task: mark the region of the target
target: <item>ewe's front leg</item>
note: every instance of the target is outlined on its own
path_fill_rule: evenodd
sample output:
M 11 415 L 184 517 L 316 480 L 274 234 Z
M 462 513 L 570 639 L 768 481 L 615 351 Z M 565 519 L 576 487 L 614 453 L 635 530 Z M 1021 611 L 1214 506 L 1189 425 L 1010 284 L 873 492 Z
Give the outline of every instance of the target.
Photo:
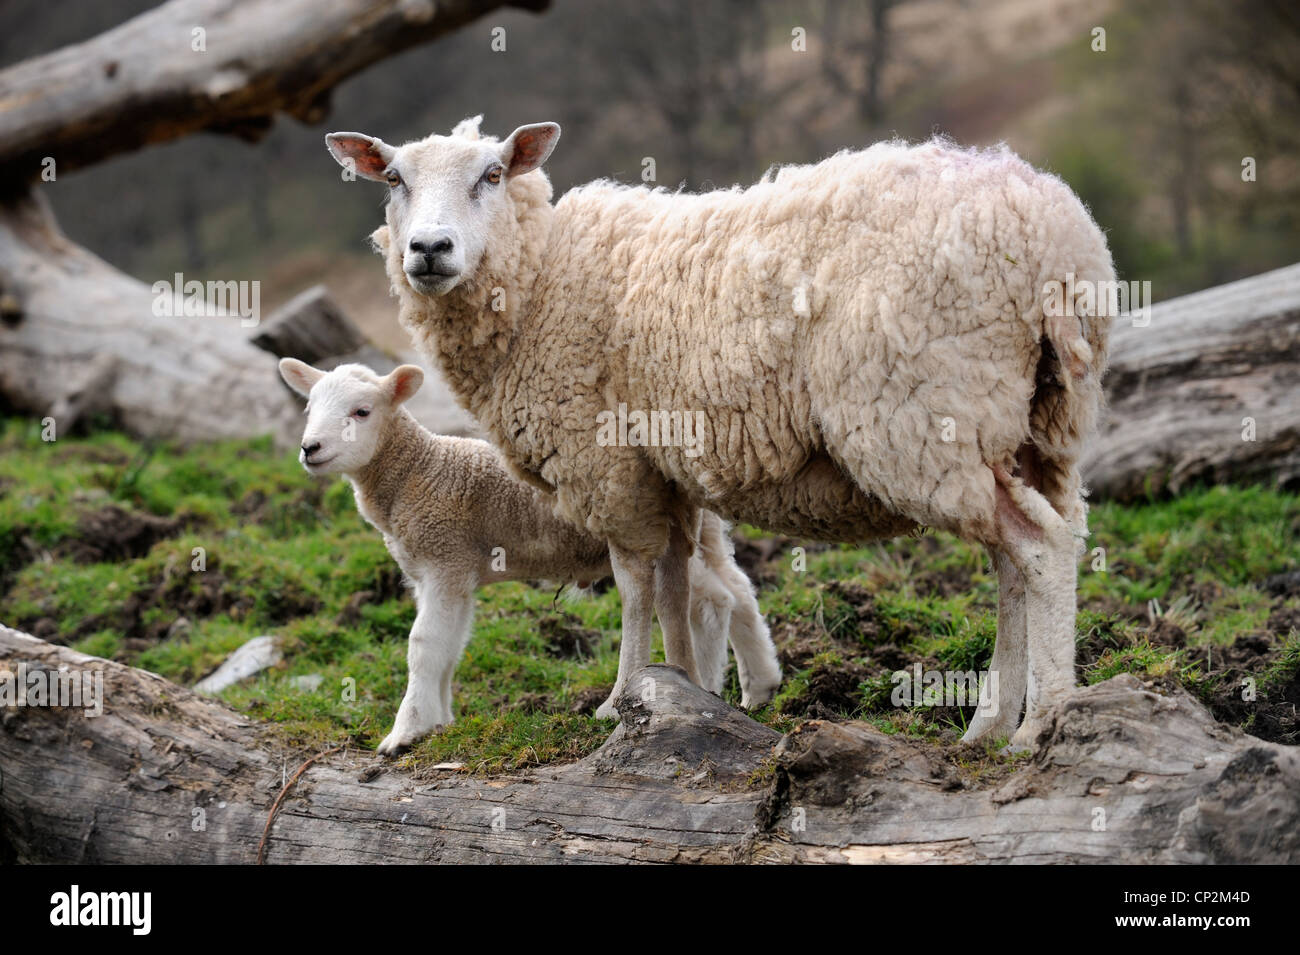
M 451 683 L 455 668 L 471 635 L 474 588 L 472 583 L 464 581 L 421 580 L 416 587 L 417 616 L 409 637 L 408 654 L 408 685 L 392 730 L 379 745 L 378 753 L 392 756 L 406 749 L 423 737 L 448 725 L 453 721 Z
M 690 622 L 691 587 L 689 578 L 690 542 L 680 526 L 673 524 L 670 531 L 669 542 L 666 551 L 655 563 L 655 609 L 663 633 L 666 662 L 683 668 L 691 682 L 701 686 L 700 674 L 696 664 Z
M 610 696 L 595 712 L 598 718 L 613 718 L 618 715 L 614 704 L 633 674 L 650 662 L 651 631 L 655 586 L 655 566 L 653 561 L 638 556 L 611 543 L 610 548 L 611 565 L 622 605 L 622 631 L 618 671 L 615 685 Z
M 962 738 L 962 742 L 970 742 L 987 737 L 1011 737 L 1017 727 L 1026 694 L 1027 664 L 1027 647 L 1025 583 L 1008 553 L 999 549 L 990 549 L 999 585 L 997 631 L 989 678 L 981 692 L 981 705 Z

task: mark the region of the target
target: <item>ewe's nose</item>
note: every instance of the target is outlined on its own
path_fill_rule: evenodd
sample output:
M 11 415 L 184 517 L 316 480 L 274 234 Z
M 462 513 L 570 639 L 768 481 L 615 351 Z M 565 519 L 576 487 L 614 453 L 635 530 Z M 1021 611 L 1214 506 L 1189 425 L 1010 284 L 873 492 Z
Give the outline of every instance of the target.
M 433 231 L 420 233 L 412 236 L 409 243 L 410 251 L 417 254 L 434 255 L 450 253 L 454 247 L 454 243 L 451 231 L 447 228 Z
M 321 442 L 316 441 L 309 444 L 303 444 L 301 448 L 305 456 L 309 457 L 321 449 Z

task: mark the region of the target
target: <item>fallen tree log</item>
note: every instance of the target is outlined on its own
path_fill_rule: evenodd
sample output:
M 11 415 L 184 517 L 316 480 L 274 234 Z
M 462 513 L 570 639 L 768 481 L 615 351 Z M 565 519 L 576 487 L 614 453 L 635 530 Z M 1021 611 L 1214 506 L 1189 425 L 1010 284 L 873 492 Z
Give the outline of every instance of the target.
M 1293 490 L 1300 489 L 1300 265 L 1295 265 L 1154 305 L 1147 326 L 1135 327 L 1126 315 L 1117 320 L 1112 337 L 1110 366 L 1104 381 L 1109 409 L 1100 432 L 1092 441 L 1084 463 L 1085 481 L 1098 496 L 1121 500 L 1172 493 L 1196 483 L 1260 483 Z
M 279 386 L 275 359 L 247 341 L 248 332 L 237 315 L 194 317 L 155 314 L 153 289 L 118 270 L 63 236 L 43 198 L 32 194 L 0 204 L 0 293 L 10 304 L 0 324 L 0 402 L 17 411 L 54 418 L 56 434 L 66 434 L 76 421 L 101 413 L 137 436 L 170 438 L 186 442 L 273 434 L 285 445 L 296 441 L 299 411 L 288 390 Z
M 965 751 L 882 733 L 867 725 L 809 722 L 784 739 L 691 684 L 677 668 L 653 664 L 637 674 L 621 703 L 622 723 L 600 749 L 580 762 L 485 779 L 435 769 L 414 773 L 355 749 L 325 756 L 301 773 L 267 830 L 267 815 L 304 753 L 285 761 L 270 729 L 154 675 L 0 628 L 0 688 L 21 673 L 98 672 L 102 681 L 103 714 L 90 718 L 73 707 L 0 707 L 0 854 L 22 862 L 252 863 L 262 844 L 267 862 L 1000 862 L 1300 862 L 1300 752 L 1223 727 L 1183 691 L 1156 692 L 1127 675 L 1076 692 L 1052 713 L 1036 756 L 990 785 L 959 770 Z
M 37 180 L 46 157 L 54 158 L 59 175 L 120 153 L 205 130 L 231 133 L 252 141 L 264 135 L 279 111 L 313 124 L 327 117 L 329 93 L 338 83 L 374 63 L 457 28 L 502 5 L 544 10 L 544 0 L 259 0 L 171 0 L 96 37 L 0 70 L 0 191 Z

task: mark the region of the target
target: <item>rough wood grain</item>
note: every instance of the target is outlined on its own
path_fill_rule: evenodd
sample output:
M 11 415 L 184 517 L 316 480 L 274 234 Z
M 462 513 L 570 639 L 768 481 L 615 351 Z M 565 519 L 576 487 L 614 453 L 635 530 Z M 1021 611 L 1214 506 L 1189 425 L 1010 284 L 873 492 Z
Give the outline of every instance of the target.
M 1055 711 L 1038 756 L 999 785 L 980 787 L 964 780 L 934 745 L 883 734 L 864 724 L 809 723 L 784 740 L 686 681 L 677 669 L 655 664 L 638 673 L 621 705 L 623 722 L 602 748 L 581 762 L 503 777 L 473 779 L 452 771 L 415 774 L 355 751 L 328 757 L 304 773 L 273 822 L 268 862 L 998 862 L 1003 861 L 1300 862 L 1300 754 L 1217 725 L 1200 705 L 1181 692 L 1161 696 L 1125 676 L 1082 690 Z M 220 705 L 143 671 L 91 658 L 0 627 L 0 670 L 39 666 L 99 670 L 103 673 L 105 712 L 92 719 L 73 709 L 23 707 L 0 710 L 0 841 L 7 856 L 31 862 L 253 862 L 271 803 L 304 754 L 281 754 L 267 731 Z
M 1193 483 L 1254 482 L 1300 490 L 1300 265 L 1295 265 L 1154 305 L 1148 327 L 1134 327 L 1126 316 L 1117 320 L 1111 342 L 1111 361 L 1104 383 L 1110 409 L 1099 435 L 1093 440 L 1084 464 L 1085 480 L 1097 495 L 1121 500 L 1179 490 Z M 1253 421 L 1253 441 L 1249 437 L 1247 418 Z
M 345 78 L 384 58 L 430 40 L 506 4 L 494 0 L 171 0 L 87 41 L 14 65 L 0 73 L 0 191 L 36 180 L 44 157 L 54 157 L 59 175 L 141 146 L 170 140 L 202 130 L 228 132 L 254 141 L 268 130 L 276 113 L 285 112 L 305 122 L 319 122 L 327 116 L 329 91 Z M 508 5 L 544 10 L 547 0 L 513 0 Z M 203 50 L 195 50 L 195 30 L 202 30 Z

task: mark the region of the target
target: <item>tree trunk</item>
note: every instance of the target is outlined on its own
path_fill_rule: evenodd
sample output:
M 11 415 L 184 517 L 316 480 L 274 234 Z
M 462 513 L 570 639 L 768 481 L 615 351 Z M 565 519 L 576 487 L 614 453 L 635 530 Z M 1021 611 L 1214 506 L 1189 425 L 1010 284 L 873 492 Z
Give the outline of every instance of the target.
M 0 296 L 10 303 L 0 323 L 0 398 L 17 410 L 55 418 L 56 435 L 66 434 L 76 421 L 94 414 L 107 414 L 135 435 L 178 439 L 185 442 L 272 434 L 289 443 L 301 425 L 298 406 L 278 379 L 274 358 L 248 342 L 249 331 L 238 316 L 190 317 L 155 314 L 153 289 L 117 270 L 63 236 L 43 199 L 31 195 L 0 204 Z
M 1125 316 L 1116 322 L 1111 341 L 1111 361 L 1104 381 L 1109 407 L 1103 427 L 1092 443 L 1084 463 L 1084 479 L 1098 496 L 1122 500 L 1178 491 L 1194 483 L 1257 482 L 1293 490 L 1300 487 L 1300 265 L 1294 265 L 1155 305 L 1147 327 L 1134 327 Z
M 204 0 L 172 0 L 94 38 L 18 64 L 0 72 L 0 184 L 27 184 L 39 177 L 45 156 L 54 158 L 58 175 L 148 144 L 168 141 L 203 130 L 231 133 L 255 141 L 269 129 L 276 112 L 286 112 L 305 122 L 319 122 L 327 116 L 330 91 L 342 80 L 376 62 L 455 29 L 504 4 L 502 0 Z M 544 10 L 546 0 L 513 0 L 509 5 Z
M 1037 755 L 991 784 L 962 771 L 973 751 L 884 734 L 865 724 L 808 723 L 784 739 L 688 682 L 677 668 L 653 664 L 637 674 L 621 703 L 622 723 L 600 749 L 580 762 L 483 779 L 436 767 L 413 773 L 361 750 L 322 756 L 292 783 L 265 836 L 265 859 L 273 863 L 476 862 L 1003 862 L 1300 862 L 1300 753 L 1223 727 L 1183 691 L 1152 692 L 1127 675 L 1078 691 L 1054 710 Z M 306 753 L 282 760 L 270 729 L 147 672 L 90 657 L 0 627 L 0 682 L 59 670 L 101 673 L 103 712 L 92 718 L 71 707 L 11 706 L 0 709 L 0 853 L 23 862 L 250 863 L 257 859 L 270 810 Z

